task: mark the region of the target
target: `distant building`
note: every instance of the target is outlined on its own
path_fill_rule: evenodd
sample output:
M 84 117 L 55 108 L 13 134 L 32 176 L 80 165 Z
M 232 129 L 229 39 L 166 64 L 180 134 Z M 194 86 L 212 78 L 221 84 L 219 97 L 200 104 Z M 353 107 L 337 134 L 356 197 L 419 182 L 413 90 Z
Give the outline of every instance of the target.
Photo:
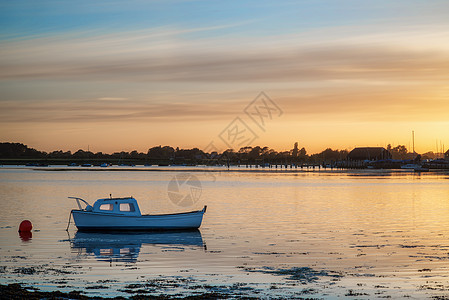
M 386 149 L 382 147 L 359 147 L 354 149 L 348 154 L 347 158 L 350 160 L 358 161 L 369 160 L 374 160 L 391 159 L 392 157 L 391 153 Z

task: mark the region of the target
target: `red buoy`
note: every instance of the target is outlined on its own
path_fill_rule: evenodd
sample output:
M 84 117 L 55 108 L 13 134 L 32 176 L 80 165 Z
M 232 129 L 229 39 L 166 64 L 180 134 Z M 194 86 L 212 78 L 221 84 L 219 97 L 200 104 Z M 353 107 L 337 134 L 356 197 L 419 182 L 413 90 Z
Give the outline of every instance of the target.
M 25 220 L 21 222 L 19 226 L 19 232 L 30 232 L 32 229 L 32 224 L 29 220 Z

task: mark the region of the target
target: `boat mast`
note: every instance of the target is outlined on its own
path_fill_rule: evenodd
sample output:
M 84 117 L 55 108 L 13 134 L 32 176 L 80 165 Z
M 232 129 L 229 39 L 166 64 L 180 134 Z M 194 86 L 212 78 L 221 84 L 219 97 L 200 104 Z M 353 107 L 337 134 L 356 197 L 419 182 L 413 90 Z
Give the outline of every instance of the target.
M 413 150 L 413 154 L 415 154 L 414 141 L 414 129 L 412 132 L 412 140 Z

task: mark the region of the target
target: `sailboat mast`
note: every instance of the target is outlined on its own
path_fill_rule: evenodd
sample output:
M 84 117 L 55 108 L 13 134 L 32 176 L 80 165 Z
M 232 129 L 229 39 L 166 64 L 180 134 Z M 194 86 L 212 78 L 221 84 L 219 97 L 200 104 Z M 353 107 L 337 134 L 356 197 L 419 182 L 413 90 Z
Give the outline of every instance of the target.
M 412 140 L 413 150 L 413 154 L 415 154 L 414 141 L 414 131 L 412 131 Z

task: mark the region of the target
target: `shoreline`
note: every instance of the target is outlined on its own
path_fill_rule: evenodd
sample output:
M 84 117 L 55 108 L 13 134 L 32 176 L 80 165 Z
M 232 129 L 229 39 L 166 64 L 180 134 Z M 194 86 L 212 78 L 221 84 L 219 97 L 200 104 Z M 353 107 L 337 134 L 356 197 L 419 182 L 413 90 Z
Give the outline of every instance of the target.
M 69 292 L 53 291 L 42 291 L 36 288 L 28 286 L 24 283 L 13 283 L 9 284 L 0 284 L 0 299 L 27 299 L 31 300 L 50 299 L 78 299 L 82 300 L 97 299 L 113 299 L 117 300 L 126 299 L 134 299 L 138 300 L 155 299 L 161 300 L 176 299 L 227 299 L 236 297 L 240 299 L 257 299 L 259 298 L 245 295 L 243 290 L 239 293 L 237 289 L 235 293 L 217 292 L 218 291 L 202 292 L 198 294 L 192 294 L 188 295 L 176 294 L 171 295 L 163 294 L 163 290 L 161 290 L 161 294 L 157 295 L 151 294 L 149 295 L 143 294 L 147 292 L 142 290 L 136 293 L 130 293 L 129 297 L 118 296 L 116 297 L 112 297 L 92 296 L 84 295 L 82 291 L 73 290 Z M 279 299 L 283 298 L 275 297 Z
M 339 174 L 343 173 L 354 174 L 406 174 L 443 174 L 448 173 L 449 169 L 431 169 L 425 172 L 421 172 L 407 169 L 371 169 L 337 168 L 313 167 L 296 168 L 288 167 L 270 168 L 238 166 L 232 166 L 231 168 L 211 166 L 213 167 L 203 166 L 164 166 L 160 167 L 148 166 L 123 167 L 119 166 L 105 167 L 70 167 L 50 166 L 34 167 L 19 165 L 0 165 L 0 169 L 9 170 L 14 170 L 23 169 L 37 171 L 45 171 L 66 172 L 70 171 L 83 172 L 116 172 L 120 171 L 131 172 L 181 172 L 204 173 L 262 173 L 283 173 L 287 174 L 304 173 L 330 173 Z

